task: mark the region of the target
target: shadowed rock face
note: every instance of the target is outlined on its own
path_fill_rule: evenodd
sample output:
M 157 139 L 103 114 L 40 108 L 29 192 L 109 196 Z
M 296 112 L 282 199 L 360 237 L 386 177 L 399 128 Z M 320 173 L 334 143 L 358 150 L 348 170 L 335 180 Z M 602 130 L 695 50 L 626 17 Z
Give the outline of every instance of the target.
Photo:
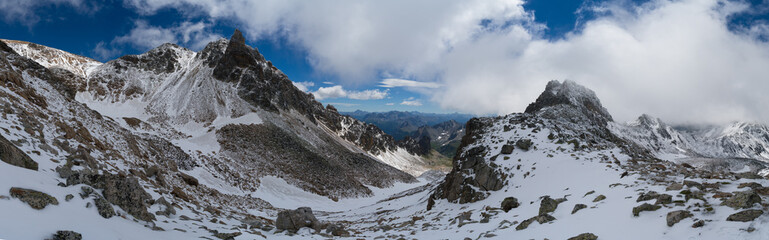
M 33 160 L 27 155 L 22 151 L 15 146 L 1 135 L 0 136 L 0 160 L 7 163 L 12 165 L 37 171 L 38 169 L 38 163 Z
M 488 196 L 487 191 L 495 191 L 502 188 L 507 175 L 496 168 L 494 163 L 486 161 L 484 157 L 487 150 L 485 146 L 478 146 L 467 150 L 460 154 L 457 154 L 453 160 L 453 168 L 446 176 L 445 180 L 437 187 L 430 200 L 439 199 L 446 199 L 452 202 L 467 203 L 482 200 Z M 491 119 L 485 118 L 474 118 L 466 123 L 467 133 L 463 138 L 460 150 L 474 143 L 478 140 L 482 138 L 485 128 L 491 124 Z M 480 188 L 482 191 L 475 190 Z M 428 205 L 428 210 L 431 206 L 432 205 Z

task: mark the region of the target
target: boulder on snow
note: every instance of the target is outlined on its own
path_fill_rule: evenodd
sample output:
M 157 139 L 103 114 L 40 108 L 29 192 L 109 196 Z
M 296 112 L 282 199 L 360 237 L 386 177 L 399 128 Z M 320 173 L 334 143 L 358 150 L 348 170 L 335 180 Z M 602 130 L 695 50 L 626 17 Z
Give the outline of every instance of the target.
M 572 212 L 572 214 L 574 214 L 578 211 L 582 209 L 587 208 L 587 205 L 583 204 L 576 204 L 573 209 Z
M 599 238 L 594 234 L 590 233 L 583 233 L 574 237 L 569 238 L 568 240 L 595 240 Z
M 58 205 L 59 203 L 57 199 L 45 193 L 29 189 L 28 189 L 14 187 L 10 189 L 10 196 L 28 204 L 34 209 L 42 209 L 50 204 L 54 205 Z
M 505 144 L 507 145 L 503 145 L 501 149 L 500 154 L 510 154 L 514 151 L 514 147 L 513 145 L 509 145 Z
M 752 221 L 756 218 L 760 216 L 764 213 L 762 210 L 745 210 L 740 212 L 732 214 L 731 215 L 727 217 L 727 221 L 747 222 Z
M 82 239 L 82 235 L 79 233 L 72 231 L 57 231 L 55 235 L 54 233 L 53 240 L 80 240 Z
M 293 233 L 304 227 L 309 227 L 314 229 L 319 230 L 320 226 L 320 222 L 316 219 L 313 213 L 311 208 L 307 207 L 301 207 L 294 210 L 287 210 L 279 212 L 278 216 L 275 222 L 276 228 L 279 230 L 287 230 Z
M 520 139 L 516 141 L 515 145 L 520 149 L 525 150 L 523 151 L 528 151 L 533 144 L 531 139 Z
M 683 210 L 676 210 L 678 211 L 673 211 L 668 213 L 666 218 L 668 227 L 672 227 L 675 224 L 686 218 L 693 216 L 689 211 Z
M 541 201 L 539 211 L 539 215 L 541 215 L 555 211 L 558 205 L 561 201 L 553 199 L 548 196 L 545 196 Z
M 501 206 L 503 211 L 508 212 L 509 212 L 510 209 L 516 208 L 521 205 L 515 197 L 507 197 L 502 201 Z
M 647 211 L 655 211 L 661 208 L 661 206 L 653 205 L 647 203 L 643 203 L 643 204 L 633 208 L 632 210 L 633 216 L 639 216 L 640 212 Z

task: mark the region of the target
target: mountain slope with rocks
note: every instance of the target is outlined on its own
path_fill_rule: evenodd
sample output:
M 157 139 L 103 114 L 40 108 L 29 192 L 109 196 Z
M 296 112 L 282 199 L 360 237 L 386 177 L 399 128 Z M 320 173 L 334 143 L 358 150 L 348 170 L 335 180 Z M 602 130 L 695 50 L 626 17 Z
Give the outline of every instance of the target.
M 1 239 L 194 239 L 449 239 L 766 239 L 769 235 L 766 199 L 769 194 L 769 181 L 760 175 L 765 168 L 762 150 L 766 128 L 759 124 L 734 124 L 727 127 L 699 128 L 675 128 L 647 115 L 629 124 L 616 123 L 593 91 L 572 81 L 548 83 L 543 93 L 522 113 L 468 120 L 449 174 L 428 170 L 423 158 L 411 152 L 424 151 L 427 141 L 396 141 L 376 127 L 339 113 L 333 106 L 321 106 L 312 96 L 295 88 L 290 80 L 255 49 L 248 46 L 238 30 L 229 40 L 215 40 L 198 53 L 168 43 L 140 55 L 129 55 L 97 66 L 80 75 L 63 68 L 44 65 L 0 41 L 0 179 L 0 211 L 11 218 L 0 226 Z

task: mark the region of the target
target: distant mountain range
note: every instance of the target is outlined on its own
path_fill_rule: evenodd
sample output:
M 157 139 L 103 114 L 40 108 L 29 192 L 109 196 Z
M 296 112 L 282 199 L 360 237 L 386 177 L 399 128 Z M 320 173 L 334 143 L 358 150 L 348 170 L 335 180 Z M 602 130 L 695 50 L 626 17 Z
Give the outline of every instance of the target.
M 430 147 L 445 156 L 450 158 L 453 157 L 464 133 L 464 124 L 475 115 L 455 113 L 444 114 L 432 113 L 392 111 L 388 112 L 368 112 L 359 110 L 354 112 L 342 112 L 341 114 L 347 115 L 367 123 L 376 125 L 386 133 L 394 137 L 396 141 L 407 142 L 418 142 L 425 138 L 429 138 Z M 425 152 L 425 149 L 411 151 L 418 154 Z M 419 146 L 419 144 L 404 144 L 408 146 Z

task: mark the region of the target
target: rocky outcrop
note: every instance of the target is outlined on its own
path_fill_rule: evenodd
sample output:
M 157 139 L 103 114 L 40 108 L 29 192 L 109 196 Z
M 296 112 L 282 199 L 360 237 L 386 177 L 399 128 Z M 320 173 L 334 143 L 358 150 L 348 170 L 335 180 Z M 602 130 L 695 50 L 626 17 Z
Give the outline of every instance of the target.
M 98 174 L 94 171 L 88 169 L 77 171 L 73 171 L 67 167 L 60 167 L 56 169 L 59 173 L 60 177 L 67 179 L 67 185 L 85 184 L 102 190 L 103 197 L 110 203 L 118 206 L 133 216 L 137 219 L 145 221 L 151 221 L 155 220 L 155 216 L 147 211 L 153 200 L 150 196 L 139 183 L 137 178 L 127 176 L 119 174 Z M 104 206 L 104 216 L 110 216 L 108 208 Z
M 646 203 L 643 204 L 633 208 L 632 210 L 633 216 L 639 216 L 640 212 L 647 211 L 655 211 L 661 208 L 661 206 L 653 205 Z
M 295 233 L 300 229 L 306 227 L 313 228 L 311 229 L 319 230 L 321 226 L 320 222 L 316 219 L 312 211 L 309 207 L 301 207 L 295 210 L 286 210 L 279 213 L 275 223 L 277 230 L 286 230 L 290 232 Z
M 55 235 L 54 233 L 53 240 L 80 240 L 82 239 L 82 235 L 79 233 L 72 231 L 57 231 Z
M 478 201 L 486 198 L 489 191 L 495 191 L 502 188 L 507 177 L 506 173 L 499 170 L 493 162 L 486 161 L 485 157 L 487 153 L 486 147 L 482 146 L 477 146 L 466 149 L 482 138 L 486 127 L 491 123 L 491 119 L 483 118 L 474 118 L 466 123 L 467 134 L 463 138 L 460 150 L 465 149 L 463 153 L 454 157 L 452 170 L 446 176 L 445 180 L 438 186 L 430 199 L 446 199 L 452 202 L 466 203 Z
M 28 189 L 14 187 L 10 189 L 10 196 L 28 204 L 31 208 L 39 210 L 44 208 L 50 204 L 53 205 L 58 205 L 59 203 L 57 199 L 45 193 L 39 191 Z
M 0 160 L 7 163 L 11 165 L 37 171 L 38 169 L 38 163 L 33 160 L 4 137 L 0 134 Z

